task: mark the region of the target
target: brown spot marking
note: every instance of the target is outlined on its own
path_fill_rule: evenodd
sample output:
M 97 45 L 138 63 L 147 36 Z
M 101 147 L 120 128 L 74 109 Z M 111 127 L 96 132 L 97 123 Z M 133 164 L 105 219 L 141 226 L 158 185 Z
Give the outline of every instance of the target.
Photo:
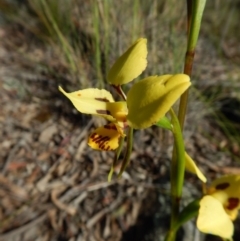
M 216 185 L 215 189 L 216 188 L 218 190 L 224 190 L 230 186 L 230 184 L 228 183 L 223 183 Z
M 98 143 L 98 145 L 101 150 L 105 150 L 106 151 L 110 150 L 110 146 L 108 144 L 106 147 L 106 141 L 107 143 L 110 139 L 110 137 L 106 136 L 99 135 L 95 133 L 91 136 L 93 143 L 94 141 L 97 145 Z
M 97 110 L 95 111 L 99 114 L 111 115 L 110 111 L 106 110 Z
M 104 128 L 110 130 L 117 130 L 116 126 L 114 125 L 104 125 Z
M 81 96 L 80 92 L 79 94 L 78 92 L 77 96 Z
M 97 100 L 103 102 L 111 102 L 106 98 L 94 98 Z
M 238 208 L 239 202 L 239 198 L 228 198 L 228 206 L 226 207 L 228 210 L 232 210 L 236 208 L 237 206 Z

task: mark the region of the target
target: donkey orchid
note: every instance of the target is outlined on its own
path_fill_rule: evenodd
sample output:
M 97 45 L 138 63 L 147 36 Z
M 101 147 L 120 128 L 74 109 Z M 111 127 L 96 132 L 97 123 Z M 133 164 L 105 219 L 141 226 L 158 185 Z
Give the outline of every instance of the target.
M 128 126 L 138 129 L 146 128 L 151 126 L 161 119 L 177 100 L 180 96 L 190 85 L 190 80 L 188 76 L 183 74 L 179 74 L 175 75 L 150 76 L 134 84 L 127 94 L 127 100 L 115 102 L 111 93 L 103 89 L 86 89 L 77 91 L 70 93 L 65 92 L 60 86 L 59 89 L 65 96 L 69 98 L 77 110 L 85 114 L 89 114 L 101 116 L 110 121 L 110 123 L 102 127 L 96 129 L 89 137 L 88 143 L 93 149 L 109 151 L 110 150 L 115 150 L 118 146 L 118 141 L 119 137 L 124 136 L 124 128 Z
M 65 96 L 69 98 L 77 110 L 85 114 L 97 115 L 107 119 L 110 123 L 102 127 L 96 129 L 89 137 L 88 144 L 93 148 L 99 150 L 115 150 L 118 146 L 118 141 L 120 137 L 124 137 L 124 128 L 128 126 L 138 129 L 147 128 L 154 124 L 164 116 L 181 95 L 191 84 L 188 76 L 183 74 L 175 75 L 150 76 L 134 84 L 128 93 L 125 101 L 115 101 L 111 93 L 107 90 L 90 88 L 69 93 L 65 92 L 60 86 L 59 89 Z M 140 75 L 145 69 L 147 65 L 147 40 L 143 38 L 139 38 L 122 56 L 118 58 L 110 70 L 108 76 L 108 82 L 116 87 L 129 82 Z
M 59 89 L 73 104 L 78 111 L 85 114 L 97 115 L 106 119 L 109 123 L 96 129 L 89 137 L 88 142 L 89 146 L 95 149 L 105 151 L 116 150 L 119 146 L 119 140 L 125 136 L 124 129 L 128 127 L 136 129 L 141 129 L 150 127 L 163 118 L 177 100 L 187 88 L 191 85 L 189 76 L 182 74 L 174 75 L 150 76 L 135 83 L 130 89 L 123 101 L 115 101 L 111 93 L 108 90 L 91 88 L 68 93 L 64 91 L 60 86 Z M 120 85 L 128 83 L 141 74 L 145 70 L 147 63 L 147 39 L 140 38 L 118 59 L 110 70 L 108 76 L 108 82 L 118 90 Z M 197 175 L 205 183 L 206 179 L 197 167 L 192 159 L 186 153 L 186 168 Z
M 233 222 L 236 218 L 238 214 L 238 210 L 240 209 L 240 175 L 228 175 L 219 178 L 215 180 L 207 191 L 207 195 L 206 195 L 201 199 L 199 213 L 197 221 L 197 227 L 201 232 L 208 233 L 222 237 L 223 239 L 227 239 L 231 240 L 234 231 L 234 227 Z

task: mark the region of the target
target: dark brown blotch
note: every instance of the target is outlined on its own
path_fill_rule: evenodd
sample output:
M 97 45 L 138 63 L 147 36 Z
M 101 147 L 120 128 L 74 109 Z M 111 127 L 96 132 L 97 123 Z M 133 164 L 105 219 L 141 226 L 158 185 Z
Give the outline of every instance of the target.
M 96 145 L 97 143 L 98 145 L 101 150 L 105 150 L 106 151 L 110 150 L 110 146 L 105 144 L 107 144 L 107 143 L 110 139 L 110 137 L 106 136 L 99 135 L 95 133 L 96 134 L 91 135 L 91 137 L 90 137 L 94 143 L 95 141 Z
M 216 185 L 215 189 L 216 188 L 218 190 L 224 190 L 230 186 L 230 184 L 228 183 L 223 183 Z
M 96 113 L 100 114 L 111 115 L 111 112 L 108 110 L 96 110 Z
M 239 203 L 239 198 L 228 198 L 228 206 L 226 207 L 228 210 L 232 210 L 238 207 Z
M 106 98 L 94 98 L 97 100 L 103 102 L 111 102 Z
M 104 125 L 104 128 L 110 130 L 117 130 L 116 126 L 114 125 Z

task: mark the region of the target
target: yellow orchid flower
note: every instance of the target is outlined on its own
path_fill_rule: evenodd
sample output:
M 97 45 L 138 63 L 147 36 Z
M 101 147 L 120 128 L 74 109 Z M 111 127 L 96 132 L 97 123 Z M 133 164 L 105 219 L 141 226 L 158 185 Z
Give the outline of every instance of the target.
M 126 120 L 127 110 L 126 102 L 122 101 L 116 102 L 115 103 L 112 94 L 106 90 L 102 89 L 86 89 L 77 91 L 70 93 L 65 92 L 60 86 L 59 89 L 66 97 L 70 99 L 76 109 L 80 112 L 86 114 L 90 114 L 100 116 L 106 119 L 112 123 L 108 124 L 96 129 L 89 137 L 88 144 L 94 149 L 107 151 L 114 150 L 118 147 L 118 140 L 121 136 L 125 136 L 123 131 Z
M 189 76 L 182 74 L 172 75 L 150 76 L 134 84 L 127 94 L 125 101 L 119 101 L 115 102 L 111 93 L 107 90 L 90 88 L 69 93 L 65 92 L 60 86 L 59 89 L 73 104 L 78 111 L 85 114 L 97 115 L 106 119 L 110 122 L 102 127 L 97 128 L 94 132 L 90 134 L 88 141 L 89 146 L 96 150 L 108 151 L 117 149 L 119 145 L 119 139 L 125 136 L 124 129 L 128 126 L 135 129 L 141 129 L 150 127 L 163 118 L 172 106 L 187 88 L 191 85 Z M 140 38 L 118 59 L 110 70 L 108 76 L 108 82 L 116 87 L 129 82 L 141 74 L 146 67 L 147 63 L 147 39 Z M 192 159 L 186 153 L 186 169 L 194 173 L 205 183 L 206 179 L 197 167 Z
M 128 126 L 135 129 L 143 129 L 151 126 L 165 116 L 165 115 L 185 90 L 191 85 L 189 76 L 182 74 L 172 75 L 150 76 L 134 84 L 127 94 L 125 101 L 121 101 L 115 102 L 111 93 L 107 90 L 90 88 L 69 93 L 65 92 L 60 86 L 59 89 L 67 98 L 69 98 L 77 110 L 82 113 L 101 116 L 111 122 L 106 125 L 98 128 L 89 136 L 88 145 L 94 149 L 108 151 L 117 149 L 119 145 L 119 138 L 125 136 L 124 129 Z M 147 63 L 147 39 L 140 38 L 118 59 L 110 70 L 108 76 L 108 82 L 116 87 L 129 82 L 141 74 L 146 67 Z M 205 183 L 206 179 L 197 167 L 192 159 L 186 153 L 186 169 L 194 173 Z
M 240 175 L 228 175 L 222 177 L 215 180 L 207 191 L 207 195 L 206 195 L 201 199 L 199 213 L 197 221 L 197 227 L 201 232 L 208 233 L 222 237 L 222 238 L 232 240 L 234 229 L 233 221 L 235 220 L 238 214 L 238 210 L 240 209 Z
M 183 74 L 178 74 L 176 75 L 150 76 L 134 84 L 127 95 L 127 102 L 123 101 L 115 102 L 110 92 L 103 89 L 89 89 L 81 90 L 70 93 L 65 92 L 60 86 L 59 89 L 66 97 L 70 99 L 76 109 L 82 113 L 96 115 L 106 118 L 111 123 L 97 129 L 90 135 L 88 143 L 92 148 L 100 150 L 115 150 L 118 146 L 118 140 L 120 136 L 124 136 L 124 127 L 129 126 L 133 127 L 135 129 L 140 129 L 149 127 L 154 124 L 160 119 L 161 119 L 177 100 L 181 95 L 190 85 L 190 80 L 188 76 Z

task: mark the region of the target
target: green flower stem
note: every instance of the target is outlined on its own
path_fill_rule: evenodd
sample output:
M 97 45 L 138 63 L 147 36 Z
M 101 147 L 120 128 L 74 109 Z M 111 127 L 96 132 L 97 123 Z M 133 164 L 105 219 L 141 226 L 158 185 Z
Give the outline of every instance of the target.
M 120 178 L 122 174 L 128 165 L 130 161 L 130 157 L 132 152 L 133 140 L 133 128 L 131 127 L 129 127 L 127 137 L 127 144 L 126 151 L 122 165 L 120 171 L 118 175 L 118 178 Z
M 176 233 L 176 229 L 174 228 L 178 219 L 180 203 L 181 198 L 182 194 L 182 189 L 184 180 L 185 164 L 185 151 L 184 144 L 181 127 L 178 119 L 174 111 L 171 108 L 170 112 L 172 119 L 172 132 L 174 136 L 174 147 L 171 166 L 171 192 L 172 204 L 171 223 L 170 230 L 165 240 L 168 241 L 174 241 L 175 239 Z
M 118 163 L 118 161 L 120 154 L 122 150 L 123 145 L 125 137 L 120 137 L 119 144 L 119 146 L 116 151 L 115 154 L 114 160 L 109 173 L 108 176 L 108 182 L 110 182 L 111 181 L 114 170 L 114 169 Z
M 199 209 L 199 205 L 200 199 L 197 199 L 188 204 L 182 211 L 179 215 L 179 216 L 175 224 L 167 235 L 165 239 L 165 241 L 170 241 L 174 240 L 173 238 L 180 227 L 185 223 L 193 218 L 197 216 Z
M 199 34 L 203 12 L 205 7 L 206 1 L 207 0 L 187 0 L 188 24 L 188 41 L 187 50 L 185 58 L 184 73 L 190 76 L 191 78 L 192 73 L 192 69 L 196 46 Z M 183 129 L 186 112 L 187 108 L 188 98 L 188 90 L 180 97 L 180 102 L 178 116 L 181 128 Z
M 180 203 L 184 178 L 185 163 L 184 150 L 184 144 L 182 134 L 185 118 L 187 108 L 188 98 L 188 90 L 181 96 L 180 101 L 178 115 L 178 120 L 175 114 L 172 110 L 170 111 L 172 118 L 173 132 L 175 141 L 173 150 L 171 170 L 171 186 L 172 204 L 171 225 L 170 230 L 165 240 L 168 241 L 174 241 L 176 236 L 176 223 L 178 222 L 179 210 Z M 185 59 L 184 69 L 184 73 L 191 77 L 192 73 L 192 69 L 195 51 L 196 46 L 200 29 L 202 16 L 205 6 L 206 0 L 187 0 L 188 20 L 188 42 L 186 54 Z

